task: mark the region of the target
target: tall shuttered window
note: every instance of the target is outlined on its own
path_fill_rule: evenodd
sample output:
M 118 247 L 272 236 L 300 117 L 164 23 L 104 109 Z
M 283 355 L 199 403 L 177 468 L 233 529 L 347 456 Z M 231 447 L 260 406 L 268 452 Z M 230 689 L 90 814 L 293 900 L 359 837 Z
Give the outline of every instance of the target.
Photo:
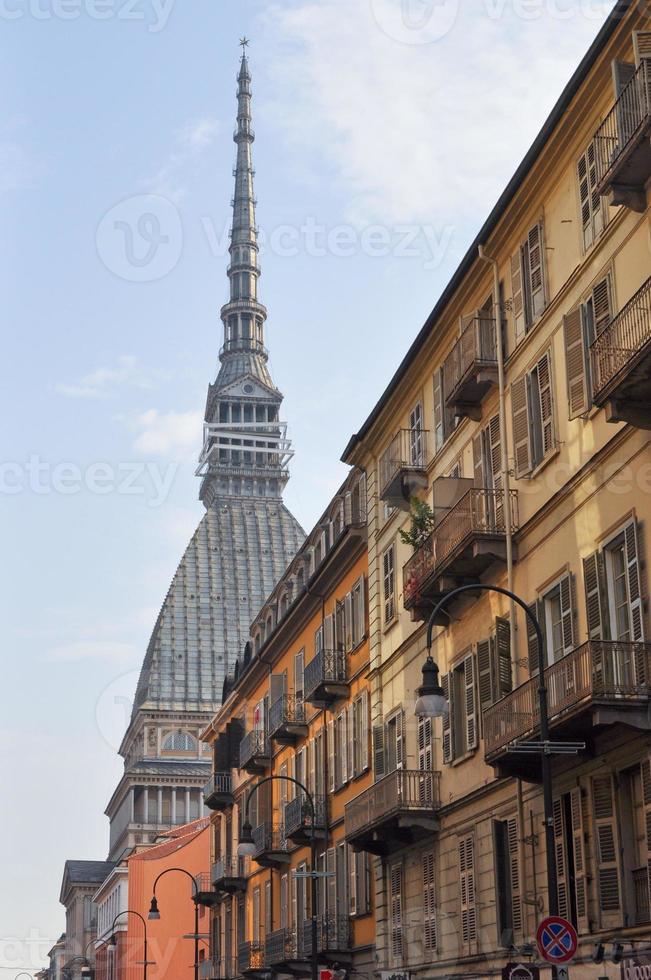
M 554 411 L 554 401 L 551 351 L 547 351 L 528 372 L 515 380 L 511 387 L 511 400 L 516 477 L 521 478 L 528 475 L 549 455 L 556 450 L 557 444 Z
M 590 410 L 593 400 L 593 378 L 590 348 L 595 340 L 611 321 L 613 314 L 612 293 L 609 275 L 597 282 L 586 300 L 564 317 L 564 338 L 566 358 L 566 368 L 569 417 L 571 419 L 584 415 Z
M 494 875 L 496 898 L 498 940 L 501 946 L 507 948 L 511 947 L 522 929 L 522 909 L 521 905 L 518 828 L 516 817 L 493 821 L 494 867 Z
M 437 903 L 436 860 L 434 851 L 425 853 L 422 857 L 423 912 L 423 940 L 425 953 L 432 953 L 436 951 L 438 942 L 437 919 Z
M 544 310 L 548 302 L 545 265 L 544 231 L 542 221 L 533 226 L 518 251 L 511 257 L 512 307 L 513 311 L 516 345 L 532 327 Z
M 443 750 L 444 762 L 449 763 L 477 748 L 478 742 L 478 721 L 475 654 L 470 648 L 456 667 L 442 678 L 442 685 L 449 704 L 449 711 L 443 720 Z
M 383 618 L 385 624 L 389 624 L 394 620 L 396 615 L 395 592 L 395 547 L 392 543 L 384 552 L 382 558 L 383 590 Z
M 390 954 L 393 965 L 397 966 L 402 965 L 404 950 L 403 921 L 403 867 L 401 863 L 397 863 L 390 866 L 388 870 L 389 882 L 389 928 Z
M 477 918 L 475 880 L 474 839 L 471 835 L 460 840 L 458 846 L 461 941 L 466 949 L 477 940 Z
M 618 641 L 635 644 L 645 640 L 641 568 L 640 527 L 633 519 L 599 551 L 587 556 L 583 562 L 583 569 L 588 628 L 589 639 Z M 633 680 L 638 684 L 646 683 L 645 659 L 640 648 L 614 647 L 611 654 L 604 648 L 602 669 L 606 677 L 612 681 L 619 680 L 623 683 Z
M 599 237 L 603 231 L 607 221 L 608 210 L 603 198 L 596 191 L 597 178 L 595 142 L 591 141 L 585 152 L 579 159 L 577 165 L 577 176 L 579 191 L 583 240 L 584 249 L 588 249 Z

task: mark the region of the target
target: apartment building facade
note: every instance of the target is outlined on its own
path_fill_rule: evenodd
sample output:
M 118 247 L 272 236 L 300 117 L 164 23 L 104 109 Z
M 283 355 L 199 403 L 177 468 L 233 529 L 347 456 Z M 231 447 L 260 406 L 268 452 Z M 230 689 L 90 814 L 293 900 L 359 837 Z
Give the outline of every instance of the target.
M 372 856 L 376 921 L 376 969 L 433 977 L 497 975 L 513 958 L 536 962 L 530 946 L 548 903 L 539 756 L 514 749 L 539 738 L 537 640 L 523 610 L 499 593 L 477 592 L 452 599 L 436 618 L 433 649 L 450 709 L 446 720 L 416 719 L 414 705 L 426 651 L 426 622 L 439 601 L 460 585 L 479 583 L 512 589 L 543 625 L 551 738 L 586 744 L 576 755 L 552 757 L 554 834 L 560 911 L 574 922 L 581 938 L 572 977 L 620 976 L 620 961 L 651 941 L 651 723 L 649 711 L 651 629 L 647 621 L 651 458 L 651 226 L 647 195 L 651 169 L 651 32 L 641 4 L 619 2 L 374 410 L 342 456 L 367 475 L 370 671 L 375 797 L 388 810 L 382 849 L 375 834 L 361 831 L 354 805 L 346 807 L 344 839 Z M 397 824 L 392 823 L 390 786 L 402 785 L 410 772 L 417 786 Z M 423 770 L 433 774 L 426 791 L 418 780 Z
M 205 979 L 289 973 L 309 975 L 312 950 L 310 871 L 319 871 L 317 894 L 317 949 L 320 965 L 368 973 L 373 963 L 374 922 L 369 857 L 353 851 L 344 840 L 344 810 L 347 803 L 370 788 L 372 775 L 368 665 L 368 602 L 365 477 L 353 469 L 252 624 L 251 639 L 225 688 L 223 704 L 203 736 L 213 748 L 214 774 L 205 791 L 205 804 L 212 810 L 212 896 L 205 896 L 211 907 L 211 949 L 200 971 Z M 250 822 L 256 854 L 242 859 L 237 853 L 242 826 Z M 316 869 L 311 868 L 312 834 L 316 841 Z

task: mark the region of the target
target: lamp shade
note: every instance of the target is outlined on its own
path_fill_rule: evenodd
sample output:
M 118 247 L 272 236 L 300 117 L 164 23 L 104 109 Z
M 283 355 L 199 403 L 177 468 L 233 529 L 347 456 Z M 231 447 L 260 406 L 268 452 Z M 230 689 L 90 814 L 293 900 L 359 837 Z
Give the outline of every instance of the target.
M 438 667 L 430 655 L 422 667 L 422 684 L 417 691 L 417 699 L 414 711 L 417 716 L 432 718 L 446 717 L 449 712 L 449 705 L 439 681 L 439 672 Z
M 237 852 L 239 856 L 245 857 L 249 857 L 253 856 L 256 850 L 256 845 L 252 833 L 252 826 L 248 820 L 243 823 L 240 835 Z
M 157 900 L 155 896 L 153 896 L 150 905 L 150 909 L 148 915 L 148 920 L 160 920 L 161 917 L 159 912 Z

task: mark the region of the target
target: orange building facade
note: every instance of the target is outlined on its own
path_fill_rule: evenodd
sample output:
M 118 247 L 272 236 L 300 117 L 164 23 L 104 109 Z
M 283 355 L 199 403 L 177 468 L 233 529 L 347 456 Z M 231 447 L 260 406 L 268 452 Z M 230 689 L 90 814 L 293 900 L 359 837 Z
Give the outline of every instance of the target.
M 211 911 L 210 958 L 201 966 L 204 980 L 237 976 L 254 977 L 261 972 L 309 974 L 312 945 L 310 858 L 312 812 L 302 784 L 314 802 L 318 877 L 317 912 L 317 949 L 321 966 L 368 972 L 373 969 L 374 929 L 371 865 L 368 853 L 354 851 L 346 838 L 345 811 L 354 799 L 361 798 L 372 782 L 370 720 L 365 476 L 358 471 L 352 471 L 252 624 L 251 639 L 225 688 L 223 705 L 203 736 L 213 747 L 214 775 L 205 792 L 205 803 L 211 810 L 212 881 L 218 900 Z M 236 851 L 247 808 L 256 850 L 253 856 L 239 859 Z

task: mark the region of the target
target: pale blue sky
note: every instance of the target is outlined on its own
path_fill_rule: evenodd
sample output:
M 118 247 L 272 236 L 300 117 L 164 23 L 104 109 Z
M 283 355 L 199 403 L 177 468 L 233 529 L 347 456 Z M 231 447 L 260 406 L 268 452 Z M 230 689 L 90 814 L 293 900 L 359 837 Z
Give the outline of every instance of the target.
M 612 5 L 598 0 L 462 0 L 404 0 L 218 0 L 0 0 L 0 83 L 5 105 L 0 124 L 0 252 L 4 329 L 2 441 L 2 571 L 4 666 L 0 738 L 4 800 L 0 838 L 0 978 L 20 965 L 31 967 L 64 925 L 58 894 L 64 858 L 104 858 L 108 847 L 104 806 L 121 771 L 115 752 L 124 720 L 109 711 L 115 691 L 129 693 L 156 614 L 182 550 L 201 513 L 193 470 L 200 443 L 205 387 L 215 376 L 221 329 L 218 312 L 226 294 L 224 231 L 229 219 L 238 38 L 251 36 L 259 224 L 266 238 L 260 294 L 269 309 L 267 341 L 296 453 L 285 501 L 307 528 L 317 518 L 343 475 L 339 454 L 375 401 Z M 168 240 L 148 267 L 145 241 L 134 241 L 135 265 L 128 264 L 115 222 L 138 219 L 142 194 Z M 124 481 L 136 466 L 138 495 Z M 172 480 L 164 496 L 151 478 Z

